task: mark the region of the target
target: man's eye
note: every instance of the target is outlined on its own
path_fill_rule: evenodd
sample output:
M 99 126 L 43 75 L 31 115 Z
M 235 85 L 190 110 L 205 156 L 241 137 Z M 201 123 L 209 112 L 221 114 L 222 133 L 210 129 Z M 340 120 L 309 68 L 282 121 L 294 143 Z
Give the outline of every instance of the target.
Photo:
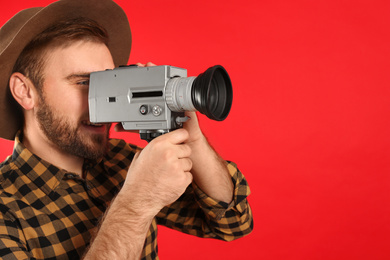
M 76 84 L 81 85 L 88 86 L 89 84 L 89 80 L 83 80 L 85 81 L 80 81 Z

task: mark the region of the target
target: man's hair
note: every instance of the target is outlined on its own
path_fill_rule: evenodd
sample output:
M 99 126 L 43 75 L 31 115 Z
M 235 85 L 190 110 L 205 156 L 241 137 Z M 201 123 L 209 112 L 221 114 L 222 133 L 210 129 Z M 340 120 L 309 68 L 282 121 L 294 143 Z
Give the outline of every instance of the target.
M 13 72 L 19 72 L 31 80 L 37 90 L 41 93 L 44 79 L 43 72 L 47 55 L 52 49 L 60 47 L 66 47 L 79 40 L 102 43 L 108 46 L 108 35 L 105 29 L 96 22 L 90 19 L 82 17 L 65 20 L 54 24 L 39 34 L 27 45 L 19 56 L 13 68 Z

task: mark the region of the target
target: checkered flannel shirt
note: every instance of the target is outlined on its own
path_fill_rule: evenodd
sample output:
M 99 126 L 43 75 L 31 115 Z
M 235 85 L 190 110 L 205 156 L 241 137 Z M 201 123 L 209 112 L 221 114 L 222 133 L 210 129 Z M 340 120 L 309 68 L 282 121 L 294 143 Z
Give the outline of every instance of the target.
M 15 147 L 12 155 L 0 165 L 0 258 L 5 259 L 80 259 L 83 255 L 90 242 L 91 237 L 96 231 L 99 220 L 113 198 L 118 192 L 124 181 L 129 166 L 135 153 L 138 148 L 116 139 L 110 140 L 110 150 L 105 158 L 97 162 L 85 161 L 84 166 L 85 179 L 80 178 L 77 174 L 60 169 L 41 159 L 24 147 L 20 140 L 18 135 L 15 140 Z M 250 192 L 245 179 L 234 164 L 230 163 L 228 167 L 235 185 L 235 191 L 234 200 L 230 205 L 210 198 L 194 185 L 190 185 L 186 191 L 177 201 L 161 210 L 152 223 L 145 242 L 142 259 L 158 259 L 157 250 L 157 228 L 158 224 L 186 233 L 201 237 L 214 238 L 229 241 L 243 236 L 251 232 L 253 225 L 252 213 L 246 199 Z

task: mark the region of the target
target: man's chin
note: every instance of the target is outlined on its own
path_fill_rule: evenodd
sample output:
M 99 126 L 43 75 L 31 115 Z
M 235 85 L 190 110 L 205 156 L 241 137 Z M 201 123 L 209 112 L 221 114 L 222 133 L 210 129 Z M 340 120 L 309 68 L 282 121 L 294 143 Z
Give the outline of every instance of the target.
M 107 154 L 108 150 L 109 146 L 108 148 L 109 133 L 107 132 L 108 133 L 92 134 L 81 134 L 79 135 L 80 139 L 79 140 L 80 142 L 78 146 L 79 146 L 78 156 L 80 156 L 89 159 L 98 159 L 102 157 Z

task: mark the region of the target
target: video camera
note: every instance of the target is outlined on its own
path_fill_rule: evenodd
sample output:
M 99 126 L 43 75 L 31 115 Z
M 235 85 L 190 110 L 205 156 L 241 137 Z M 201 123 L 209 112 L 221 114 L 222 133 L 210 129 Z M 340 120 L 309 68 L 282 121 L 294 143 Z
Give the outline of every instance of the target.
M 110 70 L 94 72 L 90 75 L 89 98 L 89 114 L 91 123 L 104 123 L 121 122 L 124 130 L 139 130 L 142 139 L 149 141 L 160 135 L 181 127 L 188 118 L 184 116 L 184 111 L 198 111 L 213 120 L 222 121 L 228 116 L 231 108 L 233 96 L 232 86 L 229 75 L 223 67 L 219 65 L 211 67 L 196 77 L 187 77 L 187 69 L 164 65 L 162 66 L 141 67 L 134 65 L 123 66 Z

